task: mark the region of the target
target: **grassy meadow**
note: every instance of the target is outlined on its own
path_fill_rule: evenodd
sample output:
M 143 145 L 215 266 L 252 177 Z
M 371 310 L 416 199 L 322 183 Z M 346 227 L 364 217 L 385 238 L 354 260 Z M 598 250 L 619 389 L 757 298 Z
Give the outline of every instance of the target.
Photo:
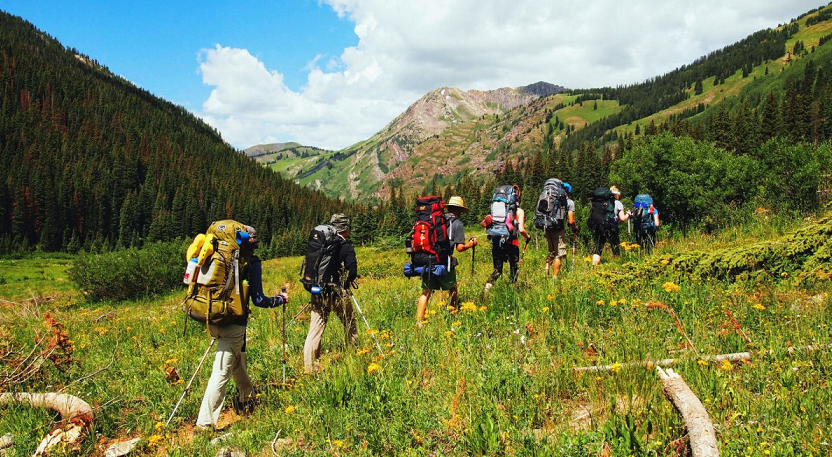
M 343 328 L 334 315 L 323 337 L 322 374 L 302 376 L 302 348 L 309 320 L 306 312 L 286 328 L 287 382 L 282 383 L 281 310 L 254 309 L 248 332 L 248 370 L 259 391 L 260 404 L 253 414 L 244 418 L 227 409 L 220 422 L 225 431 L 196 433 L 193 425 L 210 370 L 210 358 L 169 427 L 163 426 L 209 342 L 204 329 L 180 313 L 181 290 L 152 299 L 117 303 L 90 303 L 59 279 L 65 259 L 36 258 L 19 260 L 19 267 L 45 272 L 20 274 L 0 261 L 4 284 L 0 284 L 0 377 L 12 368 L 10 361 L 29 352 L 35 340 L 46 332 L 45 312 L 62 325 L 72 343 L 64 352 L 72 360 L 45 364 L 42 374 L 19 386 L 3 386 L 3 390 L 61 391 L 81 397 L 97 409 L 93 436 L 86 439 L 80 455 L 100 455 L 112 439 L 142 437 L 141 455 L 215 455 L 220 447 L 234 445 L 253 455 L 564 455 L 677 455 L 685 444 L 684 422 L 664 395 L 654 366 L 635 362 L 673 358 L 672 368 L 682 375 L 710 413 L 723 455 L 830 455 L 832 421 L 829 349 L 810 350 L 809 346 L 827 347 L 832 341 L 829 327 L 830 301 L 829 261 L 812 271 L 750 261 L 759 242 L 787 243 L 784 237 L 800 228 L 829 225 L 829 220 L 788 220 L 761 214 L 746 225 L 710 234 L 677 235 L 661 241 L 652 257 L 624 247 L 618 259 L 605 252 L 603 265 L 592 270 L 586 249 L 580 245 L 574 263 L 570 252 L 558 281 L 543 277 L 545 249 L 539 230 L 524 257 L 517 286 L 501 278 L 487 296 L 481 290 L 491 270 L 490 246 L 478 246 L 473 277 L 470 251 L 461 254 L 458 275 L 462 308 L 457 312 L 448 309 L 445 294 L 436 293 L 429 304 L 427 324 L 418 330 L 414 321 L 420 281 L 402 277 L 403 248 L 366 247 L 357 249 L 361 279 L 355 295 L 372 329 L 368 330 L 358 314 L 359 348 L 345 347 Z M 56 419 L 51 411 L 4 405 L 0 411 L 0 434 L 15 435 L 14 455 L 30 455 Z M 732 252 L 738 265 L 755 265 L 742 282 L 677 273 L 677 259 L 695 252 L 703 259 L 720 252 Z M 309 299 L 297 281 L 301 258 L 281 258 L 264 263 L 264 281 L 269 295 L 288 282 L 292 300 L 286 310 L 287 322 Z M 737 363 L 709 361 L 709 355 L 749 351 L 753 359 Z M 610 370 L 581 372 L 576 367 L 610 364 Z M 384 358 L 375 347 L 371 332 L 382 346 Z M 41 294 L 54 300 L 32 300 Z

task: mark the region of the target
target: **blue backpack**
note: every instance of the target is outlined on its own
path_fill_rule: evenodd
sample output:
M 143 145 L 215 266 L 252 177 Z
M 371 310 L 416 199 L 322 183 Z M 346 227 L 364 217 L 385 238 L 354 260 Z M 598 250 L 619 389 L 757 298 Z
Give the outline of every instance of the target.
M 492 223 L 486 232 L 493 238 L 498 238 L 507 239 L 517 237 L 517 227 L 515 224 L 515 220 L 517 209 L 517 203 L 515 189 L 509 185 L 501 185 L 496 188 L 493 195 L 491 209 Z
M 653 229 L 655 229 L 654 214 L 655 210 L 652 197 L 648 194 L 640 194 L 635 197 L 633 209 L 634 224 L 637 230 L 646 231 Z

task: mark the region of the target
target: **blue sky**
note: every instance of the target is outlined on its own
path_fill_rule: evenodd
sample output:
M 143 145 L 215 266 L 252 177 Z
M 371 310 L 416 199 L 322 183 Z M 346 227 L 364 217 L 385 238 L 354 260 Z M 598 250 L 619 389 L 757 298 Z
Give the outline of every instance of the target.
M 152 93 L 187 108 L 220 131 L 226 141 L 240 149 L 258 144 L 290 141 L 337 150 L 370 137 L 426 93 L 442 87 L 485 90 L 526 85 L 540 80 L 573 88 L 593 87 L 636 83 L 667 72 L 767 27 L 775 27 L 821 4 L 816 0 L 763 1 L 755 0 L 594 0 L 587 2 L 559 0 L 354 0 L 204 1 L 0 0 L 0 8 L 32 22 L 35 26 Z
M 261 1 L 148 1 L 88 0 L 68 1 L 2 0 L 0 9 L 24 18 L 62 43 L 94 58 L 111 70 L 153 93 L 190 109 L 199 109 L 212 90 L 204 84 L 198 70 L 198 58 L 202 49 L 212 48 L 216 44 L 247 49 L 268 67 L 279 67 L 289 88 L 299 90 L 306 81 L 309 62 L 317 55 L 327 57 L 340 55 L 345 47 L 355 45 L 358 40 L 349 21 L 336 15 L 330 7 L 313 0 Z

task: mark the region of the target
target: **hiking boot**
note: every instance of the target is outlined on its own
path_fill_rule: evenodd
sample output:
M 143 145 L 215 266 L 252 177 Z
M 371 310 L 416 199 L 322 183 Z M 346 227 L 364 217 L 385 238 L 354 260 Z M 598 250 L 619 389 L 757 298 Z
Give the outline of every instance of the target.
M 253 413 L 256 405 L 256 397 L 253 395 L 245 399 L 241 399 L 238 397 L 234 397 L 231 402 L 233 410 L 240 415 L 247 416 Z

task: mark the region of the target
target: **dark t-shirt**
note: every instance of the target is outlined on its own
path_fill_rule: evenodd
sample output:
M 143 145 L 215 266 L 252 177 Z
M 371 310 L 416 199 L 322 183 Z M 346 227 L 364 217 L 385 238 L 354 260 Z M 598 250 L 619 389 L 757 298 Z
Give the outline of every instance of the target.
M 446 219 L 450 221 L 450 229 L 449 239 L 451 243 L 452 247 L 452 253 L 455 252 L 455 248 L 457 244 L 466 244 L 464 229 L 464 225 L 462 221 L 454 216 L 450 212 L 445 214 Z

